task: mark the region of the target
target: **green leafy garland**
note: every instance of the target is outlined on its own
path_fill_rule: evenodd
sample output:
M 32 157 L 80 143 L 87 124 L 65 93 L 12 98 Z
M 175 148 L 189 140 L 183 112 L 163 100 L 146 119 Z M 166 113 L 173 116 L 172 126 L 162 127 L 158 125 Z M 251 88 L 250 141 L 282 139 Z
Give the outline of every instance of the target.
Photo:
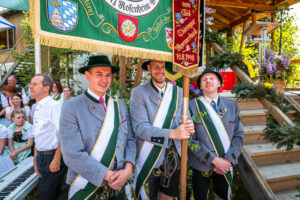
M 243 60 L 244 60 L 242 55 L 238 53 L 234 52 L 233 53 L 229 51 L 225 51 L 219 54 L 215 54 L 210 57 L 209 64 L 211 66 L 218 71 L 223 70 L 232 66 L 235 65 L 239 66 L 245 73 L 249 75 L 249 72 L 247 67 L 244 63 Z
M 270 114 L 267 119 L 267 126 L 265 130 L 264 129 L 265 138 L 269 141 L 277 144 L 277 148 L 285 146 L 286 150 L 290 150 L 296 145 L 300 145 L 300 124 L 296 123 L 294 127 L 283 123 L 279 124 Z M 267 99 L 275 105 L 286 114 L 291 110 L 290 105 L 284 103 L 284 99 L 283 94 L 277 94 L 274 88 L 269 88 L 265 87 L 262 83 L 256 85 L 252 84 L 243 83 L 239 83 L 232 89 L 232 93 L 235 93 L 238 99 L 253 99 L 265 97 Z

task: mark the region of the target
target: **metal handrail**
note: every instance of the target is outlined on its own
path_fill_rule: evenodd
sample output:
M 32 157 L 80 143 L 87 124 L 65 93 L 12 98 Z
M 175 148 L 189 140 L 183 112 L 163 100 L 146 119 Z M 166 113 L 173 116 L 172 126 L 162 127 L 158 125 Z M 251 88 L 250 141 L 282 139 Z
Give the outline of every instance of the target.
M 6 64 L 8 59 L 9 59 L 10 56 L 12 56 L 14 63 L 15 61 L 15 60 L 13 56 L 13 54 L 17 47 L 20 42 L 22 48 L 24 49 L 24 45 L 22 40 L 23 36 L 25 33 L 25 31 L 23 31 L 23 32 L 16 43 L 10 51 L 9 55 L 8 55 L 4 61 L 0 66 L 0 81 L 2 81 L 2 72 L 7 72 Z M 4 67 L 4 71 L 3 69 Z

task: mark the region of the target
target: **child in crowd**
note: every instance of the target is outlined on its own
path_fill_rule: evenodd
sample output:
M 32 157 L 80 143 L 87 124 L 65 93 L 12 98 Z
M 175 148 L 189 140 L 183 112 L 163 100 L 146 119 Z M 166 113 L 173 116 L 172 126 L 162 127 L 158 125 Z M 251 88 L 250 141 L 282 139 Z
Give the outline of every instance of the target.
M 6 107 L 6 118 L 7 120 L 11 120 L 11 115 L 14 110 L 23 110 L 25 114 L 25 118 L 27 122 L 30 122 L 30 108 L 28 106 L 24 106 L 22 98 L 23 97 L 19 94 L 17 93 L 12 95 L 11 102 L 9 107 Z
M 31 154 L 31 148 L 33 145 L 33 139 L 34 137 L 32 131 L 32 126 L 29 122 L 25 121 L 25 114 L 23 110 L 13 110 L 11 114 L 11 118 L 14 122 L 8 127 L 9 131 L 8 138 L 8 144 L 10 152 L 9 153 L 11 159 L 15 161 L 14 162 L 16 165 L 26 158 Z

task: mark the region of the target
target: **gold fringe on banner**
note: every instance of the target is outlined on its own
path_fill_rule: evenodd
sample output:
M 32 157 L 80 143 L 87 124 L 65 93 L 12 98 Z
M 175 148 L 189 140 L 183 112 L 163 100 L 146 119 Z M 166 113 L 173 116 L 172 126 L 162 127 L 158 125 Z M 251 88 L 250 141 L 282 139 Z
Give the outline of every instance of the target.
M 173 71 L 178 72 L 183 75 L 187 76 L 198 72 L 198 65 L 191 66 L 189 67 L 185 67 L 181 65 L 176 65 L 178 64 L 173 63 Z
M 174 74 L 170 73 L 166 70 L 164 72 L 167 79 L 169 79 L 171 81 L 175 81 L 183 76 L 179 73 Z
M 30 6 L 30 22 L 34 39 L 40 42 L 40 44 L 47 46 L 77 50 L 81 50 L 85 51 L 124 56 L 140 58 L 145 59 L 150 59 L 166 61 L 172 61 L 172 52 L 166 52 L 135 47 L 132 47 L 124 45 L 106 42 L 90 39 L 73 36 L 51 33 L 41 30 L 40 19 L 40 0 L 29 0 Z

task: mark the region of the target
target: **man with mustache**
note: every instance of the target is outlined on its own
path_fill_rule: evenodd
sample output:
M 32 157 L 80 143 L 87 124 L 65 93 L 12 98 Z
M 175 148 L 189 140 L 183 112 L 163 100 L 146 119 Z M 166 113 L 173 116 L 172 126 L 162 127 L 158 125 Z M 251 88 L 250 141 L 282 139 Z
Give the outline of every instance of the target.
M 166 63 L 162 61 L 151 60 L 143 63 L 142 68 L 151 72 L 151 80 L 133 89 L 131 93 L 130 106 L 130 116 L 134 132 L 137 138 L 137 148 L 139 153 L 136 163 L 134 186 L 136 199 L 146 199 L 155 200 L 159 199 L 164 200 L 172 199 L 179 195 L 179 183 L 180 165 L 179 158 L 181 151 L 181 139 L 189 139 L 191 134 L 194 133 L 194 126 L 191 119 L 180 125 L 180 121 L 182 116 L 183 103 L 182 99 L 182 89 L 176 86 L 166 82 L 165 71 L 165 67 L 172 67 L 172 63 Z
M 66 164 L 69 168 L 67 176 L 67 184 L 70 184 L 69 199 L 106 199 L 123 200 L 127 198 L 123 187 L 132 173 L 136 155 L 136 142 L 131 130 L 127 109 L 125 104 L 122 100 L 110 96 L 107 91 L 111 84 L 112 78 L 112 74 L 119 71 L 118 67 L 112 66 L 107 56 L 102 55 L 98 56 L 90 56 L 88 65 L 80 68 L 79 72 L 85 75 L 89 83 L 89 87 L 83 94 L 79 96 L 64 102 L 62 109 L 62 114 L 60 120 L 60 135 L 63 157 Z
M 198 78 L 197 82 L 198 86 L 203 92 L 203 96 L 191 101 L 189 105 L 190 112 L 193 117 L 198 119 L 195 121 L 195 133 L 192 137 L 192 142 L 201 148 L 194 150 L 190 149 L 188 162 L 193 171 L 193 176 L 192 180 L 193 184 L 193 193 L 196 200 L 206 200 L 211 179 L 214 184 L 214 191 L 216 195 L 216 199 L 230 199 L 231 194 L 232 178 L 233 173 L 232 166 L 236 164 L 243 147 L 243 139 L 244 131 L 239 116 L 239 111 L 237 103 L 232 100 L 218 96 L 218 90 L 222 84 L 222 76 L 217 72 L 207 68 Z

